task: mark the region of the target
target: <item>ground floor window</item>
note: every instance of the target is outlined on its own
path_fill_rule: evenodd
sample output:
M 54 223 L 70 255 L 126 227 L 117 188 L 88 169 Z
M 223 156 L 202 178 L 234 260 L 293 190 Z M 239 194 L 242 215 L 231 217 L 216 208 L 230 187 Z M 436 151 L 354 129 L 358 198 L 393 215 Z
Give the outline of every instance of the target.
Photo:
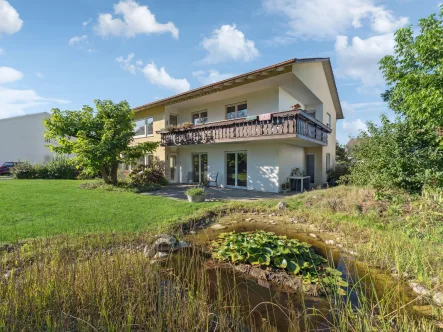
M 243 187 L 247 187 L 247 151 L 241 151 L 239 152 L 226 152 L 226 184 L 229 186 Z
M 132 164 L 121 164 L 121 166 L 120 166 L 123 171 L 131 171 L 137 167 L 137 166 L 142 165 L 151 166 L 153 163 L 154 159 L 154 155 L 152 154 L 148 154 L 145 156 L 140 158 L 135 162 Z
M 310 175 L 310 181 L 311 183 L 315 183 L 315 154 L 307 154 L 306 157 L 306 172 L 309 177 Z
M 326 170 L 329 170 L 331 165 L 330 160 L 330 153 L 326 153 Z

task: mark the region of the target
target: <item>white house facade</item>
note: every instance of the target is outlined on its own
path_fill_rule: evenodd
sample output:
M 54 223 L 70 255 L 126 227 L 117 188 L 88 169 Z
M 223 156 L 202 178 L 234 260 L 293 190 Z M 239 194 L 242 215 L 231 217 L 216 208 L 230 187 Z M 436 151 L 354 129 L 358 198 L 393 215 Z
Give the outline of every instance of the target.
M 49 142 L 45 140 L 44 133 L 45 129 L 44 124 L 44 120 L 50 117 L 49 113 L 44 112 L 2 119 L 0 119 L 0 161 L 7 162 L 27 161 L 31 163 L 43 163 L 48 161 L 55 155 L 46 146 Z
M 166 162 L 168 179 L 172 183 L 201 183 L 207 179 L 216 180 L 218 186 L 270 192 L 280 192 L 294 170 L 310 177 L 311 187 L 326 183 L 326 170 L 335 165 L 336 120 L 343 118 L 331 66 L 329 59 L 293 59 L 235 77 L 135 108 L 139 133 L 135 141 L 161 141 L 161 148 L 155 154 Z

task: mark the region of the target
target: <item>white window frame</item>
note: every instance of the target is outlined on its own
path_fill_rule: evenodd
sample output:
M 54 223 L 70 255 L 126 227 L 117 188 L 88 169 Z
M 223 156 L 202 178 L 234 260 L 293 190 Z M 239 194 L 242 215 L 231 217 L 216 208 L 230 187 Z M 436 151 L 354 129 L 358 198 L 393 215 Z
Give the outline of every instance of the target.
M 330 128 L 331 128 L 331 115 L 329 113 L 325 113 L 327 114 L 327 121 L 326 125 Z
M 197 124 L 201 124 L 208 123 L 208 121 L 209 113 L 207 109 L 204 109 L 204 110 L 192 112 L 191 115 L 191 121 L 195 126 L 194 120 L 193 118 L 195 114 L 198 114 L 199 118 L 200 121 L 202 118 L 201 113 L 206 112 L 207 114 L 206 118 L 206 122 L 202 123 L 201 122 Z
M 238 106 L 241 105 L 246 104 L 247 108 L 245 109 L 248 110 L 248 105 L 247 101 L 243 101 L 241 102 L 225 105 L 225 119 L 228 120 L 234 120 L 232 119 L 228 119 L 227 114 L 227 108 L 230 107 L 235 106 L 235 119 L 238 119 Z M 242 118 L 246 118 L 244 117 L 239 117 Z M 246 117 L 248 116 L 247 114 Z
M 152 120 L 152 127 L 154 124 L 154 120 L 152 116 L 148 116 L 148 117 L 140 119 L 137 119 L 136 122 L 144 120 L 145 124 L 144 125 L 144 134 L 139 135 L 135 135 L 134 138 L 152 137 L 154 136 L 154 127 L 152 134 L 148 134 L 148 122 L 151 118 Z
M 135 164 L 121 164 L 124 165 L 124 171 L 128 171 L 132 172 L 133 168 L 137 167 L 137 165 Z M 143 157 L 143 165 L 148 165 L 148 157 L 151 156 L 152 156 L 154 162 L 154 154 L 150 153 L 149 153 Z

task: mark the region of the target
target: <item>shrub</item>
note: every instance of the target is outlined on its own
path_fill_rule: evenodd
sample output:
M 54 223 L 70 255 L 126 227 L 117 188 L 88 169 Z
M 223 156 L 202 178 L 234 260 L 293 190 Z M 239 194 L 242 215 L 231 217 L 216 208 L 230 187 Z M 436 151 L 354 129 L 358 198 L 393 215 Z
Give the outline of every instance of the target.
M 199 187 L 193 187 L 195 188 L 191 188 L 185 191 L 185 194 L 188 195 L 193 196 L 197 196 L 204 195 L 205 193 L 204 189 Z
M 337 164 L 334 168 L 330 168 L 327 172 L 327 182 L 330 184 L 334 185 L 340 182 L 344 182 L 344 180 L 340 180 L 340 178 L 349 174 L 350 173 L 349 164 L 339 163 L 341 164 Z
M 34 166 L 32 165 L 28 162 L 17 163 L 11 170 L 11 173 L 15 179 L 31 179 L 35 178 L 35 174 L 36 174 Z
M 402 119 L 394 122 L 389 121 L 386 116 L 382 116 L 380 127 L 372 123 L 367 124 L 368 132 L 362 132 L 358 138 L 358 144 L 354 146 L 351 152 L 352 161 L 351 172 L 348 178 L 351 183 L 360 186 L 370 186 L 379 190 L 395 188 L 418 192 L 426 185 L 430 187 L 441 187 L 443 183 L 443 157 L 440 146 L 439 138 L 435 130 L 417 122 Z
M 140 165 L 135 168 L 130 174 L 131 183 L 135 187 L 141 187 L 153 184 L 159 184 L 164 183 L 164 173 L 158 169 L 150 167 L 144 165 Z
M 145 165 L 140 165 L 135 168 L 129 175 L 131 186 L 137 189 L 138 192 L 143 192 L 155 190 L 159 189 L 162 185 L 166 185 L 168 182 L 165 176 L 165 164 L 157 156 L 152 162 L 152 164 L 147 166 Z
M 16 165 L 11 171 L 14 178 L 19 179 L 76 179 L 79 173 L 73 161 L 70 159 L 63 156 L 54 156 L 48 163 L 44 164 L 37 164 L 37 163 L 33 165 L 28 162 L 24 162 Z

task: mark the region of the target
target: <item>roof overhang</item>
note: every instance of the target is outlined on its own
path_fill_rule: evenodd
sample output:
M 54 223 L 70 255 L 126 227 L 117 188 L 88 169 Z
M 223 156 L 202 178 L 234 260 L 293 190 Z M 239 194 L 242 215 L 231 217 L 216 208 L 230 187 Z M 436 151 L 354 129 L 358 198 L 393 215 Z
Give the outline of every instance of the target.
M 135 112 L 163 105 L 170 105 L 222 91 L 266 79 L 276 76 L 288 73 L 292 71 L 292 66 L 298 63 L 306 63 L 321 62 L 323 66 L 329 89 L 337 114 L 337 119 L 343 119 L 343 113 L 339 99 L 331 64 L 329 58 L 316 58 L 298 59 L 294 58 L 280 63 L 253 71 L 195 89 L 146 104 L 134 108 Z

